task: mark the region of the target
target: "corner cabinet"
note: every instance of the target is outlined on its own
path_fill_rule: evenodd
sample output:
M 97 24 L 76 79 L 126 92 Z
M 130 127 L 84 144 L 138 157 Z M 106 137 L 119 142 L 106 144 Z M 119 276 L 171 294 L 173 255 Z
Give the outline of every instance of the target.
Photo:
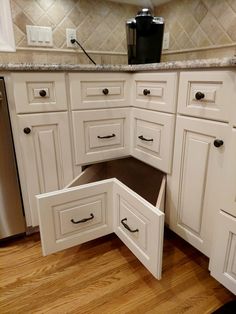
M 143 264 L 157 279 L 161 278 L 164 225 L 164 217 L 165 175 L 161 172 L 132 158 L 122 159 L 90 166 L 83 172 L 70 184 L 62 190 L 37 196 L 40 230 L 43 251 L 45 255 L 71 247 L 113 232 L 117 235 Z M 144 173 L 148 174 L 142 183 Z

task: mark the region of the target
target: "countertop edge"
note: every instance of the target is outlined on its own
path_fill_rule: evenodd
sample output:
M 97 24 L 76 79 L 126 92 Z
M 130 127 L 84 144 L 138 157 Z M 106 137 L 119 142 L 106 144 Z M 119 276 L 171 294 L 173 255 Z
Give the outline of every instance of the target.
M 211 59 L 203 59 L 180 61 L 174 61 L 158 63 L 149 64 L 129 65 L 95 65 L 63 64 L 43 64 L 21 63 L 16 63 L 0 64 L 0 72 L 11 71 L 9 72 L 26 71 L 49 71 L 72 72 L 135 72 L 152 71 L 167 70 L 190 69 L 217 68 L 236 67 L 236 56 L 234 57 L 230 57 Z

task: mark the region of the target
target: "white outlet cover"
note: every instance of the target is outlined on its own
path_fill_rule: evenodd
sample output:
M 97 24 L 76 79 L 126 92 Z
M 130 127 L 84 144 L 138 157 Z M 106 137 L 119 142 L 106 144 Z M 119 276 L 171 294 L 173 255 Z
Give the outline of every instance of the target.
M 165 32 L 163 38 L 163 42 L 162 49 L 165 50 L 169 49 L 169 43 L 170 37 L 169 36 L 169 32 Z
M 51 47 L 53 46 L 52 29 L 51 27 L 37 26 L 30 25 L 26 25 L 27 38 L 27 42 L 29 46 L 42 46 Z
M 66 35 L 67 47 L 70 48 L 74 48 L 75 46 L 76 45 L 72 44 L 70 40 L 72 39 L 76 39 L 76 29 L 72 29 L 68 28 L 66 30 Z

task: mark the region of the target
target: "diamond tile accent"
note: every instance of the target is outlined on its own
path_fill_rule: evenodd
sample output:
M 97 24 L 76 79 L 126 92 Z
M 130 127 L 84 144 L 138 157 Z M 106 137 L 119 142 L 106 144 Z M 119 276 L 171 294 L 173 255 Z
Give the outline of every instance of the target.
M 79 42 L 84 45 L 86 49 L 94 51 L 107 51 L 121 53 L 126 52 L 126 44 L 125 21 L 130 18 L 135 16 L 140 7 L 137 6 L 117 3 L 106 0 L 10 0 L 11 4 L 13 21 L 17 47 L 27 47 L 26 32 L 26 25 L 52 26 L 53 31 L 54 49 L 66 49 L 66 28 L 75 28 Z M 165 30 L 170 32 L 170 50 L 181 50 L 205 47 L 212 47 L 220 45 L 236 44 L 236 0 L 173 0 L 155 8 L 155 15 L 165 17 Z
M 165 20 L 165 30 L 170 31 L 170 50 L 181 50 L 191 48 L 212 47 L 222 45 L 236 44 L 236 0 L 173 0 L 165 4 L 159 6 L 155 8 L 155 15 L 163 16 Z

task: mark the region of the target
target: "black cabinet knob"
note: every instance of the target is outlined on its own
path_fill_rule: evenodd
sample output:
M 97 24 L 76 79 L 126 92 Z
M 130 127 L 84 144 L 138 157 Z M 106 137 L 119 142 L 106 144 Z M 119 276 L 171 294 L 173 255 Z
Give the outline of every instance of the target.
M 147 96 L 148 95 L 150 94 L 150 90 L 146 89 L 143 90 L 143 95 Z
M 200 100 L 204 98 L 205 96 L 205 94 L 201 92 L 198 92 L 195 94 L 195 98 L 198 100 Z
M 45 97 L 47 94 L 45 90 L 41 90 L 40 89 L 39 94 L 41 97 Z
M 105 89 L 102 90 L 104 91 L 102 91 L 104 95 L 108 95 L 109 91 L 106 87 Z
M 29 134 L 31 131 L 32 130 L 28 127 L 27 127 L 23 129 L 23 131 L 25 134 Z
M 215 139 L 217 140 L 214 140 L 214 146 L 218 148 L 222 146 L 224 143 L 224 141 L 219 139 Z

